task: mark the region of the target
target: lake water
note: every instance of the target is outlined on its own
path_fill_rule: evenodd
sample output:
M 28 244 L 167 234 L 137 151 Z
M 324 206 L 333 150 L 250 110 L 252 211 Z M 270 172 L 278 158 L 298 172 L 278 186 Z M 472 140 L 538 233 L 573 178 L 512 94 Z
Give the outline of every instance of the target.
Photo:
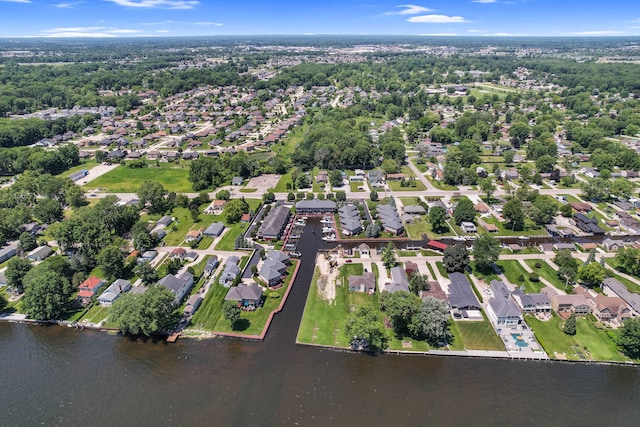
M 310 426 L 344 425 L 359 426 L 370 424 L 395 426 L 436 425 L 458 426 L 529 425 L 593 425 L 640 426 L 640 369 L 634 367 L 464 358 L 390 355 L 373 356 L 299 346 L 294 343 L 312 272 L 313 253 L 317 245 L 324 245 L 307 228 L 301 243 L 303 265 L 283 312 L 277 315 L 264 342 L 224 339 L 197 341 L 183 339 L 174 344 L 134 341 L 102 332 L 0 323 L 0 362 L 2 367 L 0 395 L 0 426 L 58 425 L 63 426 L 147 426 L 176 425 L 243 426 L 297 425 Z

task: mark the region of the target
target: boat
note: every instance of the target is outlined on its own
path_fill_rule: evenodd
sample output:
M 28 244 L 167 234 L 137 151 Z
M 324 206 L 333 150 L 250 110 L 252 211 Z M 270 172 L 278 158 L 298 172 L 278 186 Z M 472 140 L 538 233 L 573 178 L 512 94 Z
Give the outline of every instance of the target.
M 293 234 L 289 236 L 289 239 L 299 239 L 300 237 L 300 235 L 298 234 Z
M 297 251 L 288 252 L 290 253 L 288 254 L 292 257 L 297 258 L 301 257 L 301 252 Z
M 331 227 L 323 227 L 322 232 L 325 233 L 334 233 L 334 229 Z
M 338 240 L 336 238 L 334 234 L 334 236 L 326 236 L 321 239 L 325 241 L 326 242 L 334 242 Z
M 333 223 L 333 219 L 332 221 L 331 217 L 323 217 L 323 218 L 320 222 L 323 224 L 331 224 Z
M 452 238 L 452 240 L 457 241 L 466 241 L 465 237 L 461 236 L 456 236 Z

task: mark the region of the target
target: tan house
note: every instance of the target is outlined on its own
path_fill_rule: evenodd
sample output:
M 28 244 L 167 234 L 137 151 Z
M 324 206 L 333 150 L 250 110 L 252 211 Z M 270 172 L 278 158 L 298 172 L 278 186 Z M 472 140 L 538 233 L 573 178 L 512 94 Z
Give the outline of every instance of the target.
M 574 314 L 577 316 L 581 316 L 588 315 L 591 310 L 591 306 L 585 297 L 581 295 L 551 295 L 552 308 L 560 315 L 564 317 Z

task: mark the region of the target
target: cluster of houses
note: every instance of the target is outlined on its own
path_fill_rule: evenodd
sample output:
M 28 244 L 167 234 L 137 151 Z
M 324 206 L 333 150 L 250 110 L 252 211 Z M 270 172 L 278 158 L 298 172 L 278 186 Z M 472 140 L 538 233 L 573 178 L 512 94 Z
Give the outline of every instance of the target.
M 347 204 L 338 209 L 339 218 L 341 227 L 343 234 L 351 236 L 359 234 L 363 230 L 359 212 L 355 205 L 351 204 Z
M 270 287 L 275 287 L 282 283 L 283 279 L 286 275 L 290 260 L 289 256 L 281 251 L 273 250 L 267 252 L 265 259 L 260 261 L 258 265 L 258 277 Z
M 383 229 L 387 232 L 393 235 L 401 235 L 404 231 L 404 227 L 401 221 L 397 210 L 395 206 L 388 204 L 381 204 L 376 207 L 376 212 L 377 218 L 381 221 Z

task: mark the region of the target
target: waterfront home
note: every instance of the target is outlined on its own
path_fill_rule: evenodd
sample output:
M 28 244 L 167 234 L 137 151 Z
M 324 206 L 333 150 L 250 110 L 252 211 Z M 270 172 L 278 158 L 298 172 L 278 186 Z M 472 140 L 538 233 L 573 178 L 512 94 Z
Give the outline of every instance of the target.
M 620 297 L 630 308 L 633 316 L 640 316 L 640 294 L 630 292 L 623 283 L 614 278 L 605 278 L 602 285 L 603 295 Z
M 375 274 L 372 272 L 366 272 L 361 275 L 350 275 L 348 278 L 348 283 L 349 291 L 356 292 L 361 292 L 371 294 L 375 292 Z
M 451 309 L 457 309 L 463 312 L 462 314 L 464 317 L 464 312 L 469 311 L 479 311 L 481 307 L 472 289 L 472 286 L 465 274 L 457 272 L 449 273 L 449 278 L 451 282 L 449 286 L 449 298 Z
M 237 286 L 230 288 L 224 300 L 237 301 L 239 307 L 244 310 L 250 311 L 254 310 L 262 305 L 263 288 L 255 284 L 246 285 L 244 284 L 240 284 Z
M 551 296 L 552 306 L 553 310 L 563 317 L 567 317 L 572 314 L 579 316 L 584 316 L 589 314 L 591 310 L 591 307 L 585 297 L 581 295 L 558 295 L 556 294 Z
M 127 280 L 123 279 L 116 279 L 98 298 L 98 300 L 102 306 L 106 306 L 107 307 L 112 305 L 114 301 L 118 299 L 121 295 L 131 289 L 131 282 Z
M 475 224 L 471 222 L 467 222 L 465 221 L 461 223 L 461 229 L 466 233 L 473 233 L 477 232 L 477 228 Z
M 309 214 L 307 215 L 332 213 L 336 212 L 337 206 L 335 201 L 331 200 L 319 200 L 302 200 L 296 203 L 296 212 L 302 215 Z
M 524 293 L 523 289 L 519 288 L 512 292 L 513 299 L 514 299 L 524 313 L 549 313 L 552 307 L 550 298 L 545 293 L 536 293 L 528 294 Z
M 170 216 L 164 216 L 159 220 L 158 220 L 156 224 L 156 228 L 163 228 L 168 226 L 173 222 L 173 218 Z
M 78 290 L 77 299 L 83 306 L 89 303 L 91 299 L 104 284 L 106 284 L 106 280 L 93 276 L 87 279 L 79 285 Z
M 219 278 L 219 283 L 226 287 L 230 287 L 235 282 L 241 271 L 239 267 L 239 258 L 235 256 L 230 256 L 228 258 L 223 271 Z
M 203 299 L 200 293 L 196 293 L 189 298 L 185 306 L 184 310 L 184 314 L 190 316 L 194 314 L 201 304 L 203 300 Z
M 487 315 L 494 325 L 499 326 L 515 326 L 523 322 L 522 315 L 515 301 L 511 299 L 511 293 L 507 287 L 502 281 L 496 280 L 492 280 L 490 283 L 490 287 L 492 291 L 492 295 L 487 304 Z
M 282 235 L 291 214 L 290 208 L 281 205 L 272 208 L 263 220 L 261 225 L 258 230 L 257 235 L 258 238 L 268 240 L 278 240 Z
M 210 276 L 217 267 L 219 265 L 219 261 L 218 256 L 214 255 L 207 259 L 206 265 L 205 263 L 204 273 L 206 276 Z
M 185 271 L 177 276 L 169 274 L 158 281 L 157 285 L 167 288 L 171 293 L 175 295 L 175 300 L 178 305 L 192 288 L 194 281 L 193 275 L 186 271 Z

